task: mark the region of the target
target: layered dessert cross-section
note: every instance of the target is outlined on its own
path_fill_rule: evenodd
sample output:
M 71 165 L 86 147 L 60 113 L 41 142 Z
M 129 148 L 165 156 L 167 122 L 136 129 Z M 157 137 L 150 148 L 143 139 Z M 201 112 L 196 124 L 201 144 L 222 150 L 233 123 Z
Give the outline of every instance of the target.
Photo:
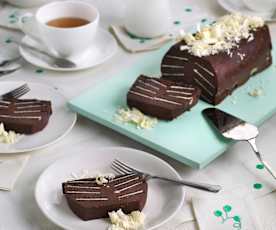
M 162 78 L 173 81 L 197 85 L 202 91 L 201 98 L 207 102 L 214 105 L 218 104 L 238 87 L 245 83 L 252 75 L 262 71 L 272 64 L 272 60 L 271 51 L 272 47 L 270 35 L 268 27 L 261 18 L 255 17 L 244 16 L 237 14 L 226 15 L 210 25 L 199 28 L 197 32 L 193 34 L 183 34 L 179 42 L 170 48 L 163 58 L 161 66 Z
M 21 100 L 15 99 L 13 100 L 0 100 L 0 123 L 4 124 L 6 130 L 11 130 L 23 134 L 32 134 L 42 130 L 48 123 L 50 117 L 52 113 L 51 102 L 47 101 L 32 99 L 25 99 Z
M 186 111 L 191 109 L 198 101 L 200 95 L 200 91 L 199 87 L 192 85 L 188 84 L 178 83 L 171 81 L 148 77 L 141 74 L 137 79 L 132 86 L 128 92 L 127 97 L 127 103 L 130 108 L 134 107 L 146 114 L 160 119 L 167 120 L 171 120 L 177 117 Z
M 126 175 L 118 176 L 111 180 L 107 183 L 102 185 L 97 184 L 96 179 L 92 178 L 69 181 L 62 184 L 63 192 L 67 200 L 67 202 L 72 211 L 79 217 L 84 220 L 88 220 L 108 217 L 108 212 L 116 211 L 120 209 L 125 213 L 130 213 L 133 211 L 142 211 L 145 205 L 147 198 L 147 183 L 141 176 L 134 174 L 128 174 Z

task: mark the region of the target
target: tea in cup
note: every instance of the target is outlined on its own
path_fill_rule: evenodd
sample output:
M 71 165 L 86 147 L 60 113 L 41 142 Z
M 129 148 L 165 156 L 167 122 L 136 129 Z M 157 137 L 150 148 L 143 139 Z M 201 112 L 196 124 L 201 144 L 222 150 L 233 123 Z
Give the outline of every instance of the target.
M 69 1 L 54 2 L 47 4 L 38 9 L 35 15 L 29 14 L 22 17 L 20 21 L 20 26 L 23 32 L 30 37 L 40 43 L 43 43 L 50 50 L 62 57 L 68 57 L 82 54 L 88 48 L 93 45 L 94 38 L 97 32 L 99 20 L 99 12 L 94 6 L 88 3 L 80 1 Z

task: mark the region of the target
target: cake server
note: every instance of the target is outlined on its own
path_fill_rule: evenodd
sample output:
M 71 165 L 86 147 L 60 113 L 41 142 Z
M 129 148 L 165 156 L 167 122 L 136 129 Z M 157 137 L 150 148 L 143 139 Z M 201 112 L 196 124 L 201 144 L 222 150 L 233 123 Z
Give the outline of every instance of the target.
M 208 108 L 203 111 L 203 113 L 211 122 L 222 135 L 226 138 L 238 141 L 246 141 L 250 144 L 258 159 L 264 166 L 267 171 L 272 175 L 275 180 L 276 178 L 276 173 L 269 164 L 269 163 L 265 161 L 263 157 L 259 151 L 256 144 L 256 139 L 259 134 L 258 128 L 255 126 L 243 120 L 225 112 L 215 108 Z
M 202 190 L 215 193 L 219 192 L 222 188 L 218 185 L 213 185 L 204 183 L 200 183 L 182 180 L 173 179 L 159 176 L 157 175 L 152 175 L 148 173 L 141 171 L 130 166 L 117 159 L 115 159 L 112 163 L 111 168 L 116 172 L 119 174 L 130 174 L 134 173 L 135 174 L 140 175 L 147 181 L 151 179 L 157 179 L 167 181 L 175 184 L 182 185 Z

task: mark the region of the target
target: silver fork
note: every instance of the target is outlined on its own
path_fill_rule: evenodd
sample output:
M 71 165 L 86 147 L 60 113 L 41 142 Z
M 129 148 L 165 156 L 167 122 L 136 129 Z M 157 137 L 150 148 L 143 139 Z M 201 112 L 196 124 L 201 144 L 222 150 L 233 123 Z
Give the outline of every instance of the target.
M 214 185 L 202 183 L 198 183 L 182 180 L 173 179 L 149 174 L 150 173 L 143 172 L 128 165 L 117 159 L 115 159 L 112 163 L 111 168 L 116 172 L 119 174 L 136 174 L 140 175 L 147 181 L 151 179 L 157 179 L 166 181 L 174 183 L 180 185 L 182 185 L 202 190 L 215 193 L 219 192 L 222 188 L 218 185 Z
M 19 66 L 13 69 L 4 70 L 0 70 L 0 77 L 2 77 L 6 75 L 10 74 L 17 71 L 18 70 L 22 68 L 22 66 Z
M 2 95 L 0 95 L 0 100 L 6 100 L 11 99 L 15 98 L 14 99 L 18 98 L 22 96 L 30 91 L 30 89 L 27 83 L 26 83 L 22 85 L 21 86 L 6 93 Z
M 20 60 L 20 59 L 23 57 L 19 56 L 18 57 L 10 59 L 3 60 L 0 64 L 0 67 L 8 66 L 9 65 Z

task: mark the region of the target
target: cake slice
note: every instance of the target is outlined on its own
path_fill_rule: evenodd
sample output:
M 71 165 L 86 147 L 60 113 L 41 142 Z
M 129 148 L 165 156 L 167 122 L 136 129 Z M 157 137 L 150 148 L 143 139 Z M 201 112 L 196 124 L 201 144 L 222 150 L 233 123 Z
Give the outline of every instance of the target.
M 42 130 L 48 123 L 49 118 L 52 114 L 51 103 L 50 101 L 45 101 L 33 99 L 27 99 L 21 100 L 16 99 L 12 100 L 0 100 L 0 123 L 3 123 L 5 125 L 5 129 L 14 131 L 18 133 L 25 134 L 32 134 Z
M 140 75 L 130 89 L 127 95 L 127 103 L 129 107 L 134 107 L 146 114 L 160 119 L 167 120 L 171 120 L 177 117 L 186 111 L 191 109 L 198 101 L 200 94 L 200 89 L 196 86 L 188 84 L 177 83 L 170 81 L 154 78 L 146 77 L 148 76 Z
M 95 178 L 76 180 L 66 182 L 62 184 L 63 192 L 67 200 L 67 202 L 72 211 L 79 217 L 84 220 L 88 220 L 108 217 L 108 212 L 115 211 L 122 209 L 124 213 L 129 213 L 136 210 L 142 211 L 145 205 L 147 198 L 147 183 L 141 176 L 134 174 L 130 174 L 126 175 L 118 176 L 103 185 L 98 185 Z
M 269 29 L 261 18 L 233 14 L 224 16 L 211 25 L 200 28 L 196 34 L 187 34 L 177 43 L 170 48 L 163 58 L 161 66 L 162 78 L 173 81 L 197 85 L 202 90 L 201 99 L 211 104 L 216 105 L 218 104 L 229 95 L 238 87 L 242 85 L 253 75 L 264 70 L 272 64 L 272 60 L 271 51 L 272 47 Z

